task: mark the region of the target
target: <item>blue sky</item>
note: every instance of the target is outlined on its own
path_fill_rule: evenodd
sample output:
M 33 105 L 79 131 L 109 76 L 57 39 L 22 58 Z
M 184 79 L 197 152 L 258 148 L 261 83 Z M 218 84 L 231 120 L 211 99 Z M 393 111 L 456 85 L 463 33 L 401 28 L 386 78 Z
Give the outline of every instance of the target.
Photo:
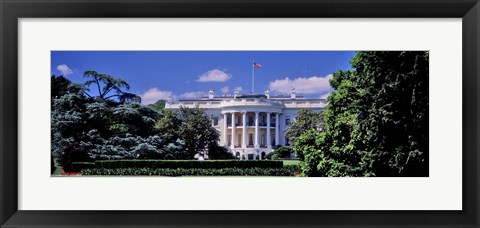
M 75 82 L 84 82 L 83 71 L 92 70 L 126 80 L 131 86 L 130 92 L 141 95 L 143 104 L 153 103 L 159 99 L 166 99 L 171 96 L 177 99 L 191 99 L 207 94 L 208 90 L 213 89 L 216 95 L 233 94 L 234 90 L 240 90 L 244 95 L 252 92 L 252 74 L 253 60 L 263 66 L 255 71 L 255 93 L 263 94 L 268 88 L 272 94 L 287 94 L 293 87 L 298 94 L 313 98 L 325 97 L 331 90 L 328 81 L 332 74 L 340 69 L 345 70 L 351 69 L 349 62 L 356 52 L 349 51 L 190 51 L 51 51 L 51 74 L 62 75 Z

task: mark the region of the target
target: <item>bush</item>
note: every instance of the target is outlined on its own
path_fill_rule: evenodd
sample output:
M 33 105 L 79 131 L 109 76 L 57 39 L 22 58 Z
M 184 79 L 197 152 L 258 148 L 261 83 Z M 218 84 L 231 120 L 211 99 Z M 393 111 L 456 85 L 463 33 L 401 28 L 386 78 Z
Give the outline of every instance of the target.
M 236 159 L 236 157 L 231 153 L 230 152 L 228 148 L 220 146 L 216 146 L 214 147 L 209 149 L 208 153 L 209 159 L 224 159 L 222 160 L 229 159 Z
M 91 169 L 96 168 L 95 163 L 87 162 L 72 162 L 71 165 L 71 172 L 79 172 L 85 169 Z
M 284 169 L 286 169 L 293 173 L 300 173 L 301 171 L 301 167 L 299 165 L 295 164 L 290 164 L 292 165 L 286 165 L 285 164 Z
M 114 169 L 115 168 L 204 168 L 244 168 L 283 168 L 283 161 L 272 161 L 250 160 L 206 160 L 202 161 L 194 160 L 101 160 L 99 161 L 95 161 L 95 167 L 98 168 Z
M 277 154 L 275 152 L 272 152 L 268 153 L 265 157 L 266 160 L 274 160 L 272 159 L 273 155 Z
M 275 150 L 275 154 L 276 152 L 280 158 L 290 158 L 291 153 L 293 153 L 293 149 L 291 147 L 287 146 L 283 146 L 279 147 L 279 148 Z
M 271 157 L 271 160 L 276 160 L 280 159 L 280 155 L 277 153 L 273 153 Z
M 132 176 L 294 176 L 295 174 L 288 169 L 282 168 L 230 168 L 210 169 L 188 168 L 189 169 L 181 168 L 163 168 L 159 169 L 155 168 L 119 168 L 113 169 L 98 168 L 94 169 L 87 169 L 82 171 L 81 175 L 109 175 Z

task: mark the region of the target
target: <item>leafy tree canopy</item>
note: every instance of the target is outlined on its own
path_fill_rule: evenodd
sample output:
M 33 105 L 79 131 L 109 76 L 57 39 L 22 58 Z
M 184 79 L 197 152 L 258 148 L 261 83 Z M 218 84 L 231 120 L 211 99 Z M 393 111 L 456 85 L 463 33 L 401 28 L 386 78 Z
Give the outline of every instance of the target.
M 84 77 L 89 79 L 84 83 L 85 87 L 85 93 L 88 97 L 92 98 L 96 98 L 105 101 L 116 98 L 122 103 L 129 102 L 133 102 L 140 103 L 141 99 L 138 95 L 126 92 L 130 89 L 130 85 L 124 80 L 119 78 L 116 78 L 110 75 L 96 72 L 97 71 L 84 71 Z M 92 95 L 95 94 L 91 92 L 91 86 L 96 91 L 96 95 Z
M 196 153 L 200 152 L 204 152 L 208 153 L 209 150 L 218 147 L 219 133 L 212 125 L 212 121 L 211 117 L 207 115 L 203 109 L 197 108 L 191 108 L 181 107 L 178 111 L 164 110 L 163 112 L 164 116 L 157 122 L 156 126 L 163 135 L 163 137 L 170 140 L 172 139 L 179 138 L 185 142 L 185 151 L 189 158 L 193 158 Z
M 316 132 L 311 130 L 301 135 L 295 143 L 295 153 L 304 154 L 304 172 L 324 176 L 428 176 L 428 109 L 429 101 L 428 97 L 429 53 L 422 51 L 405 52 L 389 51 L 385 52 L 371 51 L 364 51 L 356 53 L 351 62 L 354 70 L 336 72 L 330 82 L 331 86 L 336 90 L 329 95 L 327 109 L 323 112 L 325 125 L 323 132 Z
M 322 113 L 313 111 L 308 109 L 300 109 L 300 110 L 295 118 L 295 121 L 293 122 L 285 133 L 285 135 L 289 140 L 290 142 L 294 143 L 296 138 L 305 132 L 312 129 L 320 130 L 323 129 L 323 120 Z M 302 156 L 301 154 L 297 154 L 297 156 Z
M 149 104 L 148 107 L 152 108 L 158 111 L 162 111 L 165 107 L 166 101 L 164 100 L 158 100 L 158 101 L 152 104 Z
M 85 75 L 91 75 L 94 79 L 87 81 L 84 85 L 74 83 L 62 76 L 51 76 L 52 93 L 51 120 L 52 155 L 63 163 L 64 167 L 68 169 L 69 164 L 74 161 L 85 161 L 91 159 L 113 159 L 123 157 L 139 157 L 143 156 L 162 157 L 161 152 L 183 147 L 183 142 L 172 141 L 168 142 L 157 136 L 158 131 L 155 127 L 155 123 L 162 116 L 159 112 L 149 107 L 140 105 L 139 100 L 127 99 L 133 97 L 137 95 L 127 95 L 120 89 L 124 88 L 129 89 L 128 84 L 122 80 L 92 72 L 86 72 Z M 87 93 L 89 85 L 96 85 L 100 90 L 99 96 L 95 97 Z M 114 144 L 122 141 L 135 142 L 134 146 L 128 147 Z M 109 91 L 113 91 L 120 99 L 113 99 Z M 144 151 L 153 151 L 154 147 L 159 153 L 148 153 Z M 172 143 L 169 150 L 163 149 Z M 144 146 L 136 148 L 140 145 Z

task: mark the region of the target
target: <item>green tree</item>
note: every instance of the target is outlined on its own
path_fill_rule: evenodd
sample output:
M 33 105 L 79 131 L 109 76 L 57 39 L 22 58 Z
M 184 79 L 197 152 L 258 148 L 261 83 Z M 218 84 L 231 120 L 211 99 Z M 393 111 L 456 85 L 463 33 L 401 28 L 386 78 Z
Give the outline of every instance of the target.
M 154 103 L 153 104 L 149 104 L 148 107 L 152 108 L 158 111 L 163 111 L 165 107 L 166 101 L 164 100 L 159 100 Z
M 168 157 L 165 153 L 169 153 L 176 149 L 183 150 L 183 143 L 175 141 L 168 142 L 157 136 L 158 131 L 155 127 L 155 123 L 162 116 L 159 112 L 149 107 L 140 105 L 137 101 L 126 99 L 135 95 L 122 96 L 115 88 L 119 85 L 113 87 L 101 84 L 105 81 L 98 79 L 99 88 L 114 88 L 100 90 L 106 93 L 97 97 L 88 95 L 86 86 L 97 83 L 89 82 L 82 85 L 74 83 L 62 76 L 52 75 L 51 80 L 51 130 L 52 156 L 63 164 L 65 170 L 69 169 L 70 163 L 76 161 L 87 161 L 93 159 L 113 159 L 147 157 L 155 158 L 160 157 Z M 124 98 L 117 99 L 106 95 L 112 90 Z M 123 80 L 108 77 L 108 81 L 120 82 Z M 116 145 L 117 142 L 125 142 L 121 145 Z M 119 84 L 128 85 L 123 82 Z M 94 74 L 90 72 L 85 74 Z
M 84 71 L 84 77 L 89 79 L 84 84 L 87 89 L 83 92 L 89 97 L 92 98 L 96 98 L 101 100 L 106 101 L 110 99 L 117 98 L 121 103 L 130 102 L 135 102 L 140 103 L 141 99 L 138 95 L 126 92 L 130 89 L 130 85 L 124 80 L 119 78 L 116 78 L 110 75 L 96 72 L 97 71 Z M 90 89 L 92 85 L 96 91 L 98 95 L 94 96 Z
M 161 133 L 165 139 L 171 141 L 171 140 L 180 139 L 184 142 L 186 157 L 192 159 L 196 153 L 201 152 L 207 153 L 211 150 L 217 150 L 212 154 L 221 153 L 221 148 L 218 148 L 219 133 L 212 125 L 212 121 L 211 117 L 207 115 L 203 109 L 197 108 L 190 108 L 182 107 L 177 111 L 163 110 L 164 117 L 157 121 L 156 127 Z
M 203 109 L 197 108 L 189 108 L 181 107 L 178 114 L 181 121 L 181 123 L 179 131 L 181 139 L 185 142 L 185 147 L 186 151 L 192 159 L 197 152 L 208 152 L 209 148 L 213 148 L 218 145 L 219 135 L 218 131 L 212 126 L 212 121 L 211 117 L 207 115 Z
M 398 52 L 394 51 L 382 52 L 357 52 L 351 63 L 354 70 L 336 72 L 330 82 L 335 91 L 329 95 L 327 109 L 323 112 L 325 124 L 324 131 L 320 133 L 308 132 L 295 146 L 295 153 L 304 153 L 305 161 L 309 158 L 304 167 L 306 171 L 316 170 L 318 175 L 331 176 L 428 176 L 428 71 L 428 52 L 419 51 L 409 52 Z
M 319 130 L 323 128 L 323 118 L 321 112 L 315 112 L 311 110 L 307 109 L 300 109 L 300 110 L 295 118 L 295 120 L 290 126 L 285 133 L 285 135 L 293 145 L 298 136 L 299 136 L 305 132 L 312 129 Z M 296 155 L 297 157 L 302 158 L 303 154 L 299 151 Z
M 161 118 L 157 121 L 155 126 L 166 141 L 174 141 L 180 138 L 180 129 L 182 122 L 177 112 L 176 111 L 164 109 L 163 111 L 162 109 L 162 118 Z

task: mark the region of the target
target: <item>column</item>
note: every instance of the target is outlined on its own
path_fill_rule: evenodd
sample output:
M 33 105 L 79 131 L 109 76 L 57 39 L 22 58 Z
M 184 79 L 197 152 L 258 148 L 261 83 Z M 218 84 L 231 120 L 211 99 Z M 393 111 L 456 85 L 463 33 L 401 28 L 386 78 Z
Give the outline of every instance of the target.
M 246 123 L 247 112 L 245 112 L 247 111 L 243 112 L 243 121 L 242 138 L 242 148 L 246 148 L 247 147 L 246 144 L 246 136 L 247 132 Z
M 235 143 L 235 126 L 236 128 L 235 119 L 235 112 L 232 112 L 232 122 L 231 120 L 232 124 L 231 137 L 231 148 L 234 149 Z
M 275 134 L 275 143 L 276 145 L 280 145 L 279 138 L 279 113 L 276 113 Z
M 259 141 L 258 143 L 259 139 L 259 112 L 255 112 L 255 148 L 259 148 Z
M 270 118 L 270 114 L 272 113 L 268 112 L 267 113 L 267 131 L 266 135 L 267 134 L 266 138 L 267 148 L 269 149 L 273 148 L 271 146 L 271 136 L 270 121 L 271 123 Z
M 224 118 L 224 128 L 222 134 L 223 132 L 223 142 L 224 146 L 227 146 L 228 145 L 227 132 L 228 132 L 227 129 L 228 131 L 227 117 L 227 113 L 225 113 L 223 114 Z

